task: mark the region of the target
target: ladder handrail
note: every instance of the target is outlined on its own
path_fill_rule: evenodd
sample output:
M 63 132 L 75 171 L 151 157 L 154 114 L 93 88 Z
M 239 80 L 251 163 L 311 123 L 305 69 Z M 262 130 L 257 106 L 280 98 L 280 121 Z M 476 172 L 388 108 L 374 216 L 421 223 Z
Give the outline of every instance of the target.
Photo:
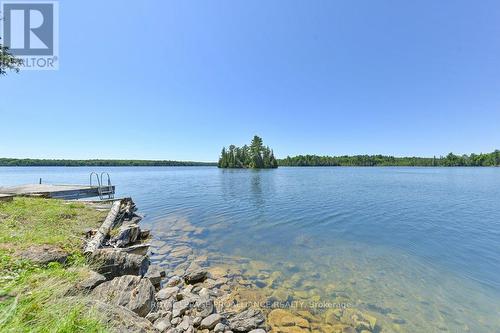
M 101 183 L 99 177 L 99 175 L 95 172 L 91 172 L 89 177 L 90 179 L 89 184 L 90 182 L 89 186 L 92 187 L 92 176 L 95 175 L 97 180 L 98 185 L 99 189 L 101 187 Z
M 107 192 L 106 190 L 109 199 L 113 199 L 114 198 L 114 194 L 112 188 L 112 186 L 109 173 L 107 172 L 101 172 L 100 178 L 101 186 L 104 186 L 101 184 L 104 184 L 103 180 L 103 176 L 107 176 L 107 188 L 108 186 Z M 101 194 L 102 196 L 102 192 L 101 190 Z
M 101 172 L 100 177 L 97 172 L 91 172 L 89 178 L 89 183 L 90 187 L 93 187 L 92 181 L 94 174 L 97 181 L 97 188 L 100 200 L 103 200 L 103 194 L 108 196 L 109 199 L 113 199 L 114 195 L 109 173 L 105 172 Z M 102 185 L 104 184 L 103 180 L 104 176 L 107 176 L 107 186 Z
M 107 182 L 108 186 L 111 186 L 110 176 L 108 172 L 101 172 L 100 178 L 101 182 L 101 184 L 104 184 L 103 180 L 103 176 L 106 175 L 107 175 Z

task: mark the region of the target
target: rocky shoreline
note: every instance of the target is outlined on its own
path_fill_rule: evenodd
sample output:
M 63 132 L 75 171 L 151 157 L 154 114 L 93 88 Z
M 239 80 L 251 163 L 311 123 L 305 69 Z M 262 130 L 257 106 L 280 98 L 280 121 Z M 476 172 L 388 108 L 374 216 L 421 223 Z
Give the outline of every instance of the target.
M 231 285 L 238 283 L 225 276 L 219 276 L 200 266 L 196 260 L 176 263 L 188 266 L 180 276 L 172 272 L 167 273 L 158 266 L 151 264 L 148 254 L 150 231 L 140 229 L 139 224 L 142 218 L 137 214 L 135 205 L 131 199 L 123 199 L 110 227 L 87 232 L 87 245 L 94 242 L 95 237 L 102 237 L 95 249 L 88 254 L 94 271 L 83 281 L 78 284 L 73 292 L 87 292 L 92 300 L 90 305 L 104 313 L 109 325 L 118 332 L 162 332 L 175 333 L 214 332 L 219 333 L 242 332 L 261 333 L 268 332 L 264 314 L 258 309 L 248 308 L 236 310 L 228 308 Z M 104 237 L 98 235 L 106 230 Z M 187 250 L 180 247 L 177 252 Z M 177 257 L 171 256 L 173 262 Z
M 283 280 L 284 276 L 261 263 L 242 258 L 227 258 L 211 252 L 200 235 L 205 231 L 183 219 L 165 220 L 158 229 L 151 232 L 140 227 L 142 217 L 136 213 L 137 209 L 131 198 L 119 201 L 119 209 L 111 207 L 107 219 L 108 227 L 87 231 L 87 245 L 94 244 L 94 249 L 88 254 L 93 272 L 72 291 L 87 293 L 90 299 L 89 304 L 103 314 L 108 325 L 117 332 L 222 333 L 304 333 L 308 332 L 323 333 L 365 333 L 382 331 L 375 317 L 348 306 L 334 306 L 321 309 L 311 309 L 311 302 L 318 302 L 319 298 L 300 291 L 295 291 L 290 281 Z M 110 214 L 114 214 L 113 222 L 109 224 Z M 195 247 L 205 251 L 195 251 Z M 275 289 L 277 283 L 282 286 Z

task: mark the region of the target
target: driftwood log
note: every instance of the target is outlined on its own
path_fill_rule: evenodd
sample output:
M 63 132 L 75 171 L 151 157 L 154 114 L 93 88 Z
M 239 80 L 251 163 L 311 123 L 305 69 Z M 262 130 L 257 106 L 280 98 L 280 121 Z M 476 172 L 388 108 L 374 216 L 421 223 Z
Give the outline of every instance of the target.
M 120 211 L 121 201 L 119 200 L 113 202 L 112 206 L 105 220 L 94 236 L 92 238 L 87 244 L 84 250 L 85 254 L 93 253 L 96 249 L 100 248 L 105 238 L 109 235 L 110 231 L 113 227 L 116 219 Z

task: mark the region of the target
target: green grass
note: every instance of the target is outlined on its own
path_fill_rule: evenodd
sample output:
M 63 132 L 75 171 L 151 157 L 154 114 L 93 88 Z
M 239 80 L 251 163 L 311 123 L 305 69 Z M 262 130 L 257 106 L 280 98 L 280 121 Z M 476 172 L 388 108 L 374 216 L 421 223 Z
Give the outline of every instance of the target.
M 99 226 L 107 213 L 96 211 L 80 203 L 70 203 L 62 201 L 34 198 L 15 198 L 12 202 L 0 203 L 0 332 L 106 332 L 108 328 L 100 321 L 101 315 L 86 305 L 88 300 L 86 295 L 68 296 L 67 292 L 80 280 L 84 278 L 89 270 L 81 253 L 83 232 L 86 228 Z M 55 262 L 43 267 L 17 257 L 16 251 L 33 246 L 46 244 L 58 246 L 71 254 L 65 267 Z
M 40 245 L 45 244 L 56 245 L 70 253 L 78 252 L 81 248 L 83 233 L 87 228 L 98 227 L 107 214 L 88 207 L 81 203 L 37 198 L 23 198 L 19 197 L 10 202 L 0 203 L 0 244 L 7 244 L 18 249 L 23 249 L 33 245 Z

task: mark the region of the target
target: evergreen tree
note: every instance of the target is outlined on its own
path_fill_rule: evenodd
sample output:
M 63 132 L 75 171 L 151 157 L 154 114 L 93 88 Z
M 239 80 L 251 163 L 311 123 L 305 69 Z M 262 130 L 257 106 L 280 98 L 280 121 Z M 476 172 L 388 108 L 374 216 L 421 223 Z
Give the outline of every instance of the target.
M 268 146 L 264 147 L 262 138 L 255 135 L 249 147 L 247 144 L 240 148 L 230 144 L 229 149 L 223 148 L 219 159 L 218 166 L 221 168 L 278 168 L 278 163 L 274 156 L 273 152 Z
M 8 47 L 4 46 L 1 42 L 0 44 L 0 76 L 5 75 L 10 71 L 19 72 L 19 70 L 23 63 L 23 60 L 12 55 Z

